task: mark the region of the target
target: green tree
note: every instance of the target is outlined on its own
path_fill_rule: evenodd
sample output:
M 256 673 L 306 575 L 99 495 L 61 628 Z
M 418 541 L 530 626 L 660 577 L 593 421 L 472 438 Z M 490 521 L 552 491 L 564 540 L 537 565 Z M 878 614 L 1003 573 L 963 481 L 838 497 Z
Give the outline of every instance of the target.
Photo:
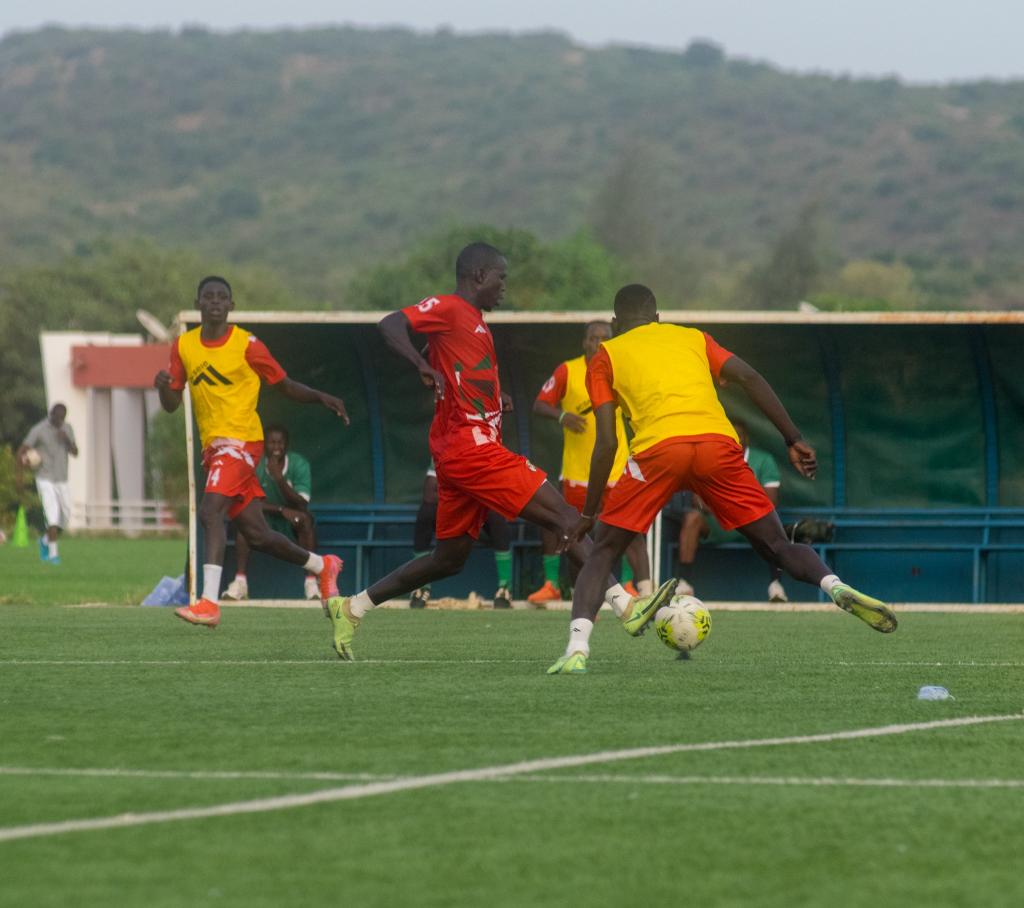
M 505 308 L 521 310 L 609 308 L 615 291 L 625 282 L 626 269 L 622 263 L 602 247 L 590 234 L 582 231 L 556 243 L 544 244 L 528 231 L 481 226 L 456 226 L 426 238 L 403 260 L 370 268 L 353 279 L 345 298 L 353 309 L 390 310 L 410 305 L 427 295 L 454 289 L 454 264 L 459 251 L 470 242 L 479 241 L 491 243 L 508 257 L 510 270 Z

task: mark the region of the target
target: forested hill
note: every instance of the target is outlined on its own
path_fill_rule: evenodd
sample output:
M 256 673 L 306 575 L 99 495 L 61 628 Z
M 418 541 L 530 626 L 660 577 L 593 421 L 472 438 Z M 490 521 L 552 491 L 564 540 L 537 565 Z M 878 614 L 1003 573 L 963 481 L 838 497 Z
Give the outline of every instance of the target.
M 625 48 L 585 49 L 556 34 L 468 36 L 342 29 L 220 34 L 197 30 L 158 33 L 45 30 L 0 40 L 0 168 L 3 188 L 0 266 L 50 261 L 100 236 L 144 236 L 244 264 L 263 263 L 308 297 L 338 304 L 358 269 L 407 250 L 411 241 L 456 222 L 524 227 L 550 241 L 587 226 L 611 251 L 629 261 L 662 258 L 685 264 L 695 295 L 713 298 L 716 279 L 754 268 L 807 204 L 815 202 L 819 239 L 835 262 L 869 258 L 909 265 L 920 290 L 940 304 L 1008 305 L 1022 288 L 1018 259 L 1024 246 L 1024 83 L 984 83 L 937 87 L 784 73 L 767 65 L 732 60 L 701 42 L 680 53 Z

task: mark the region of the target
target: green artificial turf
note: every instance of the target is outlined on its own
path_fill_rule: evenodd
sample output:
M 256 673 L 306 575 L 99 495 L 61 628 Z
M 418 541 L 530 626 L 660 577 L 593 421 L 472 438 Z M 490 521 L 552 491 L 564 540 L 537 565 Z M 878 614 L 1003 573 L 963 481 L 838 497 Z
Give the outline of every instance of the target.
M 359 780 L 304 778 L 309 773 L 413 776 L 654 745 L 777 738 L 977 715 L 1019 714 L 1024 707 L 1024 617 L 1011 615 L 904 615 L 897 634 L 880 636 L 843 613 L 715 613 L 712 635 L 689 661 L 680 661 L 652 636 L 629 639 L 609 616 L 598 622 L 587 676 L 547 677 L 543 671 L 565 646 L 565 613 L 382 611 L 369 615 L 356 637 L 358 663 L 339 663 L 330 649 L 328 624 L 318 610 L 229 608 L 215 631 L 184 625 L 166 609 L 0 606 L 0 821 L 0 828 L 210 805 L 367 784 Z M 486 905 L 754 905 L 758 906 L 1019 905 L 1024 899 L 1019 863 L 1024 847 L 1024 722 L 1009 721 L 874 738 L 670 754 L 404 791 L 275 811 L 0 841 L 0 903 L 15 905 Z M 9 768 L 273 773 L 273 778 L 233 778 L 10 774 Z M 933 787 L 820 784 L 823 779 L 932 780 Z M 922 684 L 944 684 L 957 699 L 922 703 L 915 695 Z M 1019 787 L 948 787 L 955 780 L 1015 780 Z

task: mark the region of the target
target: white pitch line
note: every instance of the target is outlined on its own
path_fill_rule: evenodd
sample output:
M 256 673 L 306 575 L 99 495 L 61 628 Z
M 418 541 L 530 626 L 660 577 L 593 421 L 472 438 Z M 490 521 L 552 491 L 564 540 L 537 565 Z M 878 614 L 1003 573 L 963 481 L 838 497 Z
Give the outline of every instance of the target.
M 535 759 L 516 763 L 358 784 L 313 792 L 227 803 L 219 805 L 145 813 L 131 813 L 91 819 L 82 819 L 0 828 L 0 842 L 75 832 L 139 826 L 169 822 L 267 812 L 470 782 L 495 780 L 559 769 L 682 753 L 844 741 L 1024 719 L 1024 713 L 968 717 L 917 723 L 898 724 L 827 733 L 773 738 L 675 744 L 617 750 L 570 756 Z
M 156 666 L 197 666 L 201 665 L 224 666 L 314 665 L 336 666 L 341 665 L 348 666 L 356 664 L 369 665 L 448 665 L 537 664 L 543 660 L 536 659 L 361 659 L 356 663 L 344 662 L 335 658 L 305 660 L 275 660 L 271 659 L 235 660 L 0 660 L 0 666 L 122 666 L 133 665 Z
M 399 777 L 393 774 L 269 771 L 217 771 L 157 770 L 113 768 L 22 767 L 0 766 L 0 776 L 40 776 L 167 779 L 228 781 L 238 780 L 337 781 L 370 781 L 391 780 Z
M 879 778 L 812 777 L 712 776 L 677 776 L 661 775 L 639 776 L 606 774 L 594 775 L 521 776 L 501 781 L 515 782 L 578 783 L 611 783 L 667 785 L 733 785 L 821 787 L 836 786 L 899 788 L 955 788 L 992 789 L 1024 789 L 1024 779 L 913 779 Z

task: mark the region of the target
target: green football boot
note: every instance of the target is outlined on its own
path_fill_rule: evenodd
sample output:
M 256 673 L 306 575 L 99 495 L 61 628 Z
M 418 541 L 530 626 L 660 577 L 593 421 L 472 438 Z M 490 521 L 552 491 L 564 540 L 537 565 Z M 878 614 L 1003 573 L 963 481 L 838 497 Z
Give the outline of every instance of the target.
M 883 602 L 870 597 L 845 584 L 839 583 L 832 587 L 830 594 L 833 600 L 838 607 L 859 618 L 876 630 L 883 633 L 891 633 L 895 631 L 898 625 L 896 617 L 890 608 Z
M 327 602 L 327 614 L 331 621 L 333 629 L 333 646 L 339 658 L 345 661 L 354 661 L 354 653 L 352 647 L 352 641 L 360 620 L 352 615 L 349 609 L 350 597 L 332 597 Z
M 547 669 L 547 674 L 551 675 L 560 674 L 577 674 L 586 673 L 587 655 L 580 651 L 576 651 L 558 659 L 554 664 Z
M 628 608 L 621 618 L 623 626 L 627 633 L 633 636 L 639 636 L 644 633 L 659 609 L 670 601 L 678 582 L 677 578 L 670 578 L 658 587 L 653 594 L 647 597 L 640 597 L 632 599 Z

